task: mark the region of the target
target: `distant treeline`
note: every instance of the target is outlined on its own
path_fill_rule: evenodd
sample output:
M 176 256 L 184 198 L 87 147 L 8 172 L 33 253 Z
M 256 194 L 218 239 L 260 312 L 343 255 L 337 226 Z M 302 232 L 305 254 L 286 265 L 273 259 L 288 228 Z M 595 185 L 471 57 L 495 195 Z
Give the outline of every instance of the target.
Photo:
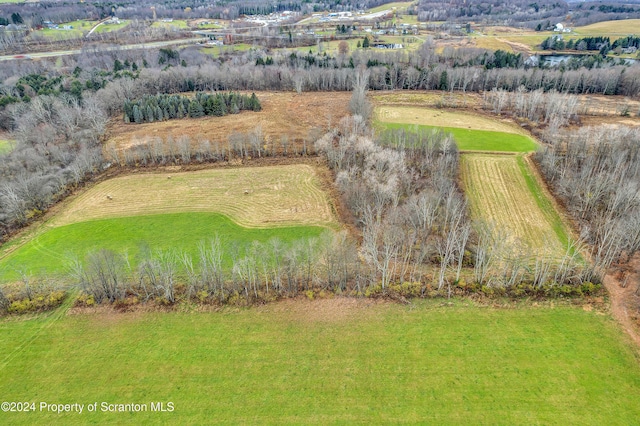
M 194 118 L 205 116 L 223 116 L 229 114 L 236 114 L 243 110 L 259 111 L 263 108 L 254 92 L 250 96 L 231 92 L 210 94 L 199 92 L 193 97 L 163 94 L 145 96 L 139 100 L 127 101 L 123 105 L 124 115 L 123 119 L 127 123 L 142 123 L 189 117 Z
M 541 44 L 542 50 L 557 50 L 572 49 L 584 51 L 598 51 L 604 55 L 610 51 L 619 48 L 640 47 L 640 37 L 630 36 L 618 39 L 612 43 L 609 37 L 600 36 L 586 37 L 578 39 L 565 41 L 560 36 L 554 35 L 544 40 Z

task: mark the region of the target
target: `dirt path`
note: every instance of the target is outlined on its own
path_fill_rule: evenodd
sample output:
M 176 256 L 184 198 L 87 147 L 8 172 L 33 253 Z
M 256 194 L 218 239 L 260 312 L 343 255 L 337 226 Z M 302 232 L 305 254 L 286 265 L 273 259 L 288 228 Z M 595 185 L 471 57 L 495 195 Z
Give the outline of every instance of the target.
M 622 280 L 615 275 L 610 274 L 604 277 L 604 284 L 610 296 L 611 313 L 613 317 L 640 349 L 640 331 L 638 327 L 638 312 L 640 305 L 640 296 L 636 295 L 636 290 L 640 284 L 640 254 L 635 256 L 629 264 L 631 271 Z M 622 287 L 623 282 L 626 277 L 626 287 Z
M 513 50 L 517 53 L 523 53 L 529 54 L 533 53 L 531 47 L 525 44 L 501 38 L 496 37 L 496 40 L 503 42 L 507 44 L 512 47 Z

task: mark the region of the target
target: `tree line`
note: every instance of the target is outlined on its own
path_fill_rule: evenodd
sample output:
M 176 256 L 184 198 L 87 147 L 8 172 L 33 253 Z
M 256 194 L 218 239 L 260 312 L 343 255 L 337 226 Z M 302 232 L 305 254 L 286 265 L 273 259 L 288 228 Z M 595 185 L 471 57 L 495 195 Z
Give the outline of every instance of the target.
M 636 128 L 600 126 L 582 128 L 577 131 L 562 131 L 554 135 L 552 143 L 536 153 L 535 158 L 541 170 L 555 192 L 563 201 L 572 215 L 579 223 L 583 239 L 590 244 L 592 260 L 598 273 L 604 274 L 611 265 L 632 257 L 640 248 L 640 174 L 640 133 Z
M 73 96 L 55 96 L 45 95 L 36 97 L 28 103 L 15 104 L 13 110 L 14 130 L 13 135 L 17 142 L 15 147 L 11 152 L 3 154 L 0 163 L 0 241 L 34 218 L 39 216 L 57 201 L 63 198 L 74 188 L 81 184 L 93 174 L 102 169 L 102 158 L 100 138 L 104 133 L 107 117 L 96 98 L 86 98 L 82 104 Z
M 255 94 L 247 95 L 232 92 L 211 94 L 198 92 L 192 97 L 162 94 L 147 95 L 138 100 L 125 101 L 123 108 L 123 119 L 125 123 L 142 123 L 189 117 L 194 118 L 205 116 L 223 116 L 229 114 L 236 114 L 243 110 L 258 111 L 262 109 L 260 102 Z

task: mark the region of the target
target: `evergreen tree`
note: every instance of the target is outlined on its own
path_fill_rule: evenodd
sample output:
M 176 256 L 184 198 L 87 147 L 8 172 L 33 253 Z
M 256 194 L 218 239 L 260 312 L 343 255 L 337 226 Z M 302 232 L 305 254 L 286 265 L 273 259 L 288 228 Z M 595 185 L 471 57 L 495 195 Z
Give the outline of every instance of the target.
M 134 122 L 138 124 L 143 122 L 143 117 L 138 105 L 134 105 L 133 110 L 133 114 Z
M 442 71 L 440 78 L 439 85 L 439 89 L 442 90 L 447 90 L 449 89 L 448 82 L 448 75 L 446 71 Z
M 212 115 L 217 116 L 222 116 L 226 115 L 226 106 L 224 100 L 224 98 L 220 95 L 216 95 L 213 101 Z
M 15 12 L 11 14 L 11 19 L 15 25 L 24 23 L 23 19 L 19 13 Z
M 260 103 L 255 93 L 252 93 L 250 100 L 250 109 L 254 111 L 261 111 L 262 108 Z
M 154 111 L 153 109 L 149 104 L 146 108 L 146 117 L 145 117 L 147 122 L 154 122 Z
M 202 106 L 198 100 L 194 99 L 190 102 L 188 111 L 190 117 L 195 118 L 201 117 L 204 115 L 204 111 Z

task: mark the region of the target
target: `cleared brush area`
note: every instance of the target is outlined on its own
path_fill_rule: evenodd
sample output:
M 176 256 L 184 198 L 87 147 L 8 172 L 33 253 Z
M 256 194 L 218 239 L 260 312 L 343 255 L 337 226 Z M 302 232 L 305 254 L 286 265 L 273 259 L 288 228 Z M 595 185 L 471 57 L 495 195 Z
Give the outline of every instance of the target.
M 105 248 L 119 252 L 126 251 L 133 256 L 145 247 L 155 250 L 172 250 L 196 256 L 198 243 L 212 238 L 217 235 L 226 246 L 228 255 L 256 241 L 265 242 L 272 238 L 278 238 L 285 242 L 308 237 L 316 237 L 327 229 L 338 229 L 340 225 L 333 213 L 329 197 L 321 188 L 319 178 L 311 165 L 291 165 L 214 169 L 176 173 L 155 173 L 131 175 L 114 178 L 100 183 L 73 199 L 42 227 L 22 237 L 22 241 L 5 245 L 0 252 L 0 280 L 9 281 L 18 279 L 21 273 L 38 276 L 63 272 L 73 257 L 83 259 L 88 252 Z
M 164 139 L 171 137 L 175 140 L 183 136 L 189 136 L 193 143 L 206 139 L 212 142 L 227 143 L 229 136 L 235 133 L 250 133 L 260 126 L 267 144 L 272 143 L 279 144 L 282 137 L 286 137 L 289 141 L 298 143 L 305 139 L 311 143 L 310 133 L 315 132 L 321 134 L 329 127 L 336 124 L 340 119 L 349 113 L 348 108 L 351 92 L 308 93 L 274 92 L 255 92 L 262 105 L 262 112 L 243 112 L 222 117 L 206 117 L 195 119 L 177 119 L 160 122 L 140 124 L 126 124 L 121 120 L 113 121 L 108 131 L 109 136 L 107 145 L 114 144 L 117 149 L 124 149 L 150 141 L 157 137 Z
M 240 225 L 247 227 L 267 227 L 291 225 L 306 225 L 335 226 L 337 222 L 332 213 L 328 196 L 321 189 L 319 179 L 311 165 L 292 165 L 214 169 L 188 172 L 139 174 L 119 177 L 102 182 L 74 199 L 49 223 L 52 227 L 90 220 L 157 214 L 193 212 L 215 212 L 227 215 Z
M 530 249 L 532 254 L 544 254 L 559 258 L 566 253 L 569 238 L 562 221 L 558 214 L 528 168 L 521 156 L 507 155 L 465 154 L 461 157 L 461 170 L 463 185 L 471 203 L 472 214 L 495 226 L 496 232 L 504 233 L 508 244 Z
M 69 413 L 37 412 L 3 412 L 3 423 L 17 425 L 52 424 L 335 424 L 427 423 L 432 424 L 635 424 L 640 416 L 640 373 L 634 351 L 614 322 L 607 316 L 567 306 L 510 309 L 482 307 L 453 299 L 446 307 L 439 300 L 413 303 L 409 306 L 341 298 L 328 300 L 280 302 L 252 309 L 225 309 L 220 312 L 103 312 L 15 319 L 0 320 L 0 392 L 4 400 L 87 404 L 99 401 L 98 412 Z M 174 412 L 101 412 L 101 401 L 109 404 L 174 402 Z

